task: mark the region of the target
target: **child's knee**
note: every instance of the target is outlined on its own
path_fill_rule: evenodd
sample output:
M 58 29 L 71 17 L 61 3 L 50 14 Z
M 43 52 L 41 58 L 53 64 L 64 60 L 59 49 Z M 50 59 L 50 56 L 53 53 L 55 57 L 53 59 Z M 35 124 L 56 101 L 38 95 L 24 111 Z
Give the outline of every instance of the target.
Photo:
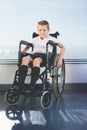
M 26 56 L 27 57 L 23 57 L 22 60 L 22 64 L 26 65 L 30 64 L 28 63 L 32 61 L 31 60 L 30 57 Z
M 40 58 L 35 58 L 33 61 L 33 66 L 40 66 L 41 62 L 42 64 L 42 59 Z

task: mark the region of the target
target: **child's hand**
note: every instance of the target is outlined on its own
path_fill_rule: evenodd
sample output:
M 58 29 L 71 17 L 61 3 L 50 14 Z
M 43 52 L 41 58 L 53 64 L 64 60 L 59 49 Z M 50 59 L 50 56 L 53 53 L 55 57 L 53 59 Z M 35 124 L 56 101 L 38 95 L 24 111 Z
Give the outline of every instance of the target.
M 22 54 L 25 54 L 27 52 L 25 51 L 21 51 Z
M 59 58 L 57 63 L 57 67 L 60 68 L 62 65 L 62 58 Z

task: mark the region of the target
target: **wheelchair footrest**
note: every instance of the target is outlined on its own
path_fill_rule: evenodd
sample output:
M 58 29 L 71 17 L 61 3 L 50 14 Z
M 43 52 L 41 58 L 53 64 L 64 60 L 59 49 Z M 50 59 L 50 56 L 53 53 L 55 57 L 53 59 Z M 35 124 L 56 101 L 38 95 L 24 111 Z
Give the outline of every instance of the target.
M 36 92 L 29 93 L 25 92 L 22 92 L 21 94 L 28 97 L 40 97 L 41 95 L 41 93 L 39 91 L 38 93 Z
M 46 87 L 44 90 L 42 84 L 36 84 L 36 86 L 34 90 L 35 91 L 31 91 L 30 84 L 25 84 L 23 90 L 18 89 L 20 90 L 14 89 L 12 89 L 12 88 L 7 91 L 12 91 L 10 92 L 15 93 L 19 95 L 29 96 L 32 97 L 30 96 L 38 97 L 42 96 L 43 92 L 47 90 L 49 90 L 49 88 L 47 89 Z
M 30 88 L 30 84 L 25 84 L 23 90 L 18 89 L 20 90 L 14 89 L 11 88 L 9 91 L 14 91 L 12 92 L 16 93 L 20 95 L 29 96 L 35 96 L 33 97 L 37 96 L 35 97 L 40 96 L 41 96 L 42 86 L 41 84 L 36 84 L 35 90 L 34 91 L 30 91 L 29 93 L 28 89 L 32 90 Z
M 35 91 L 36 92 L 37 90 L 37 92 L 42 90 L 42 84 L 36 84 L 34 92 Z M 31 90 L 30 84 L 25 84 L 25 89 L 29 88 Z

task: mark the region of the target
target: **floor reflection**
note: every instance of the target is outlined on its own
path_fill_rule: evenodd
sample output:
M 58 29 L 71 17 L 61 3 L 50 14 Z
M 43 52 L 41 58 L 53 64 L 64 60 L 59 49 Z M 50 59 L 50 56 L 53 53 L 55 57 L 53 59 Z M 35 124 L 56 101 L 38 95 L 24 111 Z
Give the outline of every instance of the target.
M 58 100 L 54 100 L 51 106 L 47 109 L 43 109 L 36 107 L 35 110 L 32 106 L 30 110 L 30 105 L 25 103 L 26 104 L 15 105 L 11 105 L 6 108 L 6 113 L 5 113 L 7 118 L 10 120 L 12 120 L 14 122 L 12 126 L 11 130 L 30 130 L 28 129 L 33 130 L 59 130 L 57 129 L 61 130 L 62 126 L 61 124 L 59 129 L 59 125 L 61 121 L 63 123 L 64 121 L 60 115 L 61 114 L 57 114 L 59 113 L 59 109 L 61 109 L 61 106 L 64 110 L 64 104 L 63 99 L 61 96 Z
M 20 96 L 20 98 L 18 102 L 14 105 L 7 105 L 4 99 L 4 93 L 1 92 L 0 95 L 0 130 L 87 130 L 87 90 L 70 90 L 72 89 L 64 91 L 63 95 L 61 96 L 57 99 L 52 95 L 51 103 L 49 107 L 46 109 L 42 109 L 40 101 L 40 97 L 26 97 Z

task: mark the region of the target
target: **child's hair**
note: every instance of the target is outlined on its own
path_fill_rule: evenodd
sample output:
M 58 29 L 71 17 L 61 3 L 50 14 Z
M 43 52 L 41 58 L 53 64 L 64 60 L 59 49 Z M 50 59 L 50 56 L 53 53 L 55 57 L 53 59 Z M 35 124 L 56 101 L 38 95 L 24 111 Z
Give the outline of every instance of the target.
M 41 25 L 43 26 L 46 25 L 49 30 L 49 25 L 48 21 L 44 20 L 42 20 L 40 21 L 36 24 Z

